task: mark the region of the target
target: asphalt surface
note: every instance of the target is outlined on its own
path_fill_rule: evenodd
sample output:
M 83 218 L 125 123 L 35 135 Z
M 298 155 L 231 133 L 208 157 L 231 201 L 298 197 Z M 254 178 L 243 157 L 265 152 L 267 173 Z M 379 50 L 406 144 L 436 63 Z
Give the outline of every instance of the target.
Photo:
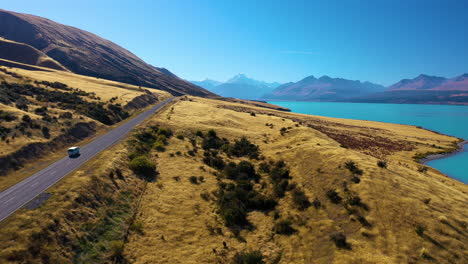
M 105 149 L 111 146 L 123 138 L 136 126 L 152 115 L 162 107 L 174 100 L 174 96 L 156 105 L 123 124 L 84 146 L 79 146 L 81 155 L 75 158 L 70 158 L 64 153 L 65 157 L 61 159 L 44 169 L 0 193 L 0 221 L 5 219 L 17 210 L 53 185 L 68 174 L 73 171 Z

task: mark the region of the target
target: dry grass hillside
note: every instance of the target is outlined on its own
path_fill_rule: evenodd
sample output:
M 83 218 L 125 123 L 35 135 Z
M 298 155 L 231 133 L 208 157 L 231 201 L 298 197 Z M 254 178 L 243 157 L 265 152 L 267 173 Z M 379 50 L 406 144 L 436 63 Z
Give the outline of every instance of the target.
M 415 161 L 422 153 L 450 151 L 458 139 L 411 126 L 301 115 L 240 104 L 185 96 L 137 129 L 127 141 L 113 147 L 47 191 L 45 197 L 34 202 L 2 223 L 0 234 L 0 262 L 13 263 L 265 263 L 466 263 L 468 259 L 467 215 L 468 189 L 465 185 Z
M 33 47 L 26 44 L 12 41 L 2 38 L 0 38 L 0 58 L 4 59 L 28 64 L 35 65 L 58 70 L 67 71 L 67 69 L 58 62 L 48 56 L 42 52 Z
M 206 97 L 215 97 L 216 95 L 204 89 L 178 77 L 165 68 L 155 67 L 145 62 L 129 51 L 110 41 L 89 32 L 74 27 L 61 24 L 42 17 L 8 11 L 0 9 L 0 37 L 4 38 L 31 46 L 57 61 L 74 73 L 107 79 L 125 83 L 149 87 L 167 91 L 175 95 L 184 94 L 189 94 Z
M 169 93 L 158 90 L 149 90 L 139 87 L 116 82 L 78 75 L 69 72 L 54 70 L 13 62 L 18 67 L 24 67 L 30 70 L 16 68 L 0 67 L 0 191 L 28 175 L 20 170 L 26 162 L 33 162 L 44 158 L 45 154 L 58 151 L 63 155 L 63 149 L 100 133 L 140 111 L 145 107 L 169 97 Z M 21 174 L 15 176 L 6 174 Z M 42 162 L 43 166 L 48 162 Z

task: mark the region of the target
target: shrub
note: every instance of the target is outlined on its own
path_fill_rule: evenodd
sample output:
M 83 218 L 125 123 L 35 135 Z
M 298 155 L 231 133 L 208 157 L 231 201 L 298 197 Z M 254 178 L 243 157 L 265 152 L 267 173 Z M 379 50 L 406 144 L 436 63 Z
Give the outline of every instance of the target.
M 42 127 L 42 131 L 44 138 L 49 139 L 50 137 L 50 129 L 48 127 L 44 126 Z
M 259 155 L 259 147 L 256 145 L 251 143 L 246 137 L 242 137 L 240 140 L 236 140 L 234 144 L 229 148 L 228 153 L 228 154 L 233 155 L 237 157 L 244 157 L 246 156 L 252 159 L 258 159 Z
M 424 173 L 427 172 L 428 168 L 425 166 L 422 165 L 418 167 L 418 172 Z
M 0 110 L 0 120 L 2 120 L 6 122 L 10 122 L 16 120 L 17 118 L 13 113 L 6 111 Z
M 208 155 L 210 156 L 206 156 L 203 158 L 203 162 L 209 166 L 218 170 L 223 170 L 225 167 L 225 163 L 221 156 L 214 156 Z M 190 150 L 189 153 L 190 155 Z
M 204 136 L 202 131 L 198 130 L 196 132 L 196 136 L 201 137 L 203 138 Z
M 250 114 L 251 116 L 255 116 L 257 115 L 253 112 L 251 112 Z
M 342 199 L 339 195 L 335 190 L 328 190 L 326 194 L 326 195 L 330 200 L 331 202 L 336 204 L 340 203 Z
M 177 139 L 184 140 L 184 136 L 180 134 L 176 136 Z
M 361 182 L 359 181 L 361 181 L 359 177 L 355 176 L 354 175 L 351 179 L 351 181 L 357 184 Z
M 198 178 L 195 176 L 191 176 L 190 175 L 189 180 L 192 184 L 198 184 Z
M 40 115 L 46 115 L 48 110 L 47 107 L 43 106 L 44 107 L 40 107 L 34 110 L 35 114 Z
M 259 164 L 259 171 L 263 173 L 269 173 L 270 171 L 270 165 L 268 163 L 264 162 L 263 162 Z
M 214 130 L 210 130 L 206 133 L 208 134 L 203 138 L 202 143 L 201 145 L 204 150 L 215 149 L 220 149 L 226 142 L 218 137 L 215 131 Z
M 263 259 L 264 258 L 261 252 L 259 251 L 248 251 L 246 252 L 240 252 L 235 254 L 233 259 L 232 264 L 261 264 L 265 263 Z
M 71 119 L 73 116 L 71 112 L 65 112 L 61 114 L 60 113 L 59 117 L 65 119 Z
M 292 227 L 292 222 L 289 220 L 281 220 L 274 225 L 273 230 L 276 234 L 287 235 L 291 235 L 296 232 L 298 231 Z
M 30 123 L 32 120 L 30 116 L 28 115 L 23 115 L 22 120 L 22 121 L 26 123 Z
M 387 163 L 388 162 L 384 161 L 381 160 L 377 162 L 378 167 L 383 168 L 387 168 Z
M 129 168 L 133 171 L 138 175 L 148 180 L 154 180 L 156 173 L 156 167 L 155 163 L 148 159 L 147 157 L 143 156 L 138 156 L 134 158 L 129 162 Z
M 307 209 L 311 204 L 308 198 L 303 191 L 298 188 L 296 188 L 292 193 L 292 199 L 297 208 L 302 211 L 303 210 Z
M 349 161 L 345 163 L 345 168 L 347 168 L 350 172 L 354 174 L 361 175 L 363 174 L 363 171 L 362 170 L 358 168 L 357 164 L 354 163 L 356 162 L 350 161 Z
M 259 177 L 256 173 L 255 170 L 254 165 L 247 161 L 242 161 L 237 164 L 233 162 L 231 162 L 224 168 L 224 172 L 227 178 L 234 180 L 253 180 L 258 181 Z
M 337 232 L 330 235 L 330 239 L 334 242 L 336 247 L 346 249 L 350 249 L 350 245 L 348 244 L 346 240 L 346 236 L 342 233 L 341 232 Z

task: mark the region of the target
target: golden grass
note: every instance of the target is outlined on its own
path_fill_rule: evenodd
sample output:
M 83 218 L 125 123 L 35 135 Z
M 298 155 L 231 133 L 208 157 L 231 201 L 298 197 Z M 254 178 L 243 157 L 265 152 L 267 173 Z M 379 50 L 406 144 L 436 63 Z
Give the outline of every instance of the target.
M 169 126 L 179 133 L 192 134 L 198 129 L 202 130 L 215 129 L 221 137 L 226 137 L 231 140 L 245 136 L 260 146 L 263 155 L 271 159 L 284 159 L 291 169 L 292 181 L 302 188 L 310 199 L 318 198 L 326 208 L 318 210 L 312 207 L 302 212 L 292 207 L 289 194 L 279 202 L 277 209 L 282 218 L 292 219 L 294 226 L 300 232 L 291 236 L 275 235 L 271 229 L 274 222 L 272 212 L 266 215 L 259 212 L 250 213 L 249 218 L 256 228 L 252 231 L 242 231 L 241 236 L 246 239 L 245 243 L 238 241 L 217 216 L 214 203 L 204 201 L 198 194 L 215 190 L 217 183 L 214 175 L 201 170 L 201 152 L 194 158 L 187 155 L 171 157 L 170 153 L 178 152 L 187 153 L 189 142 L 173 139 L 166 152 L 158 156 L 158 167 L 161 174 L 158 182 L 149 184 L 142 203 L 140 219 L 144 222 L 144 235 L 132 235 L 125 251 L 132 263 L 226 263 L 235 252 L 245 249 L 259 249 L 270 263 L 281 254 L 281 263 L 391 263 L 428 262 L 429 257 L 440 263 L 465 263 L 468 257 L 466 228 L 468 193 L 467 186 L 432 169 L 425 173 L 417 172 L 418 164 L 411 159 L 415 153 L 433 150 L 432 144 L 449 148 L 457 139 L 410 126 L 302 115 L 271 111 L 275 116 L 260 114 L 253 115 L 217 106 L 245 107 L 240 105 L 193 97 L 190 101 L 180 101 L 171 109 L 153 119 L 163 126 Z M 377 168 L 377 158 L 357 150 L 342 148 L 340 144 L 317 130 L 297 123 L 293 119 L 306 121 L 339 130 L 344 133 L 374 133 L 377 128 L 380 136 L 396 141 L 404 140 L 413 143 L 414 149 L 410 151 L 398 151 L 385 156 L 389 169 Z M 343 182 L 351 192 L 358 194 L 370 210 L 356 209 L 371 223 L 372 227 L 365 227 L 356 220 L 356 215 L 350 215 L 343 206 L 330 203 L 325 195 L 327 190 L 336 189 L 341 196 L 345 195 Z M 364 172 L 360 184 L 354 184 L 350 181 L 351 175 L 342 165 L 349 160 L 355 161 Z M 351 250 L 337 249 L 328 236 L 335 231 L 344 232 L 352 246 Z M 195 186 L 186 179 L 192 175 L 204 177 L 207 181 Z M 415 228 L 418 224 L 426 226 L 428 231 L 421 237 L 416 234 Z M 282 136 L 279 130 L 283 127 L 293 127 Z M 210 229 L 222 228 L 222 234 L 213 234 Z M 261 108 L 252 107 L 249 111 L 266 111 Z M 227 243 L 228 249 L 223 248 L 223 241 Z M 266 123 L 273 124 L 274 128 L 270 128 Z M 426 253 L 421 257 L 422 247 Z M 448 220 L 441 223 L 440 217 Z M 178 176 L 180 181 L 173 180 Z
M 235 253 L 245 250 L 260 250 L 265 257 L 266 263 L 466 263 L 468 259 L 468 242 L 467 219 L 468 189 L 466 185 L 445 176 L 433 169 L 423 172 L 417 170 L 419 165 L 411 158 L 417 153 L 439 150 L 433 144 L 448 150 L 457 139 L 410 126 L 320 117 L 288 113 L 231 103 L 192 97 L 179 101 L 156 115 L 144 125 L 158 124 L 162 127 L 170 127 L 176 135 L 184 135 L 185 139 L 171 138 L 165 152 L 153 152 L 150 157 L 156 161 L 160 175 L 155 182 L 148 183 L 135 220 L 143 224 L 143 233 L 132 232 L 125 246 L 124 256 L 131 263 L 228 263 Z M 282 219 L 290 219 L 298 232 L 290 236 L 280 235 L 273 233 L 274 213 L 250 212 L 248 218 L 256 228 L 241 231 L 240 235 L 245 241 L 237 239 L 217 214 L 212 192 L 218 188 L 214 170 L 202 163 L 203 153 L 199 150 L 194 158 L 186 153 L 193 147 L 188 139 L 198 130 L 215 129 L 220 137 L 225 137 L 232 141 L 244 136 L 260 147 L 262 155 L 268 159 L 285 160 L 291 172 L 292 179 L 311 200 L 318 198 L 324 207 L 316 209 L 312 206 L 301 212 L 293 206 L 290 193 L 280 200 L 275 210 Z M 76 193 L 84 190 L 82 186 L 93 175 L 103 175 L 107 169 L 124 164 L 127 150 L 121 142 L 100 155 L 50 189 L 54 196 L 41 209 L 20 211 L 3 224 L 0 233 L 0 252 L 5 253 L 24 246 L 26 237 L 41 226 L 41 219 L 48 217 L 60 218 Z M 405 151 L 384 151 L 376 156 L 364 149 L 342 148 L 340 143 L 326 135 L 331 131 L 337 135 L 341 133 L 362 140 L 374 140 L 369 136 L 376 133 L 386 140 L 411 143 L 412 149 Z M 333 188 L 344 198 L 351 194 L 359 196 L 369 209 L 330 203 L 325 193 Z M 351 246 L 350 250 L 336 248 L 328 236 L 335 231 L 343 232 Z M 352 174 L 342 165 L 352 159 L 364 172 L 358 185 L 350 181 Z M 195 185 L 188 180 L 190 176 L 203 176 L 204 182 Z M 388 169 L 379 168 L 376 162 L 383 157 L 388 163 Z M 372 226 L 365 226 L 357 220 L 358 215 L 365 217 Z M 420 236 L 415 231 L 417 226 L 425 226 L 427 230 Z M 201 197 L 202 193 L 210 194 L 211 200 L 206 201 Z M 286 133 L 279 133 L 282 127 L 288 128 Z M 86 213 L 86 208 L 75 208 Z

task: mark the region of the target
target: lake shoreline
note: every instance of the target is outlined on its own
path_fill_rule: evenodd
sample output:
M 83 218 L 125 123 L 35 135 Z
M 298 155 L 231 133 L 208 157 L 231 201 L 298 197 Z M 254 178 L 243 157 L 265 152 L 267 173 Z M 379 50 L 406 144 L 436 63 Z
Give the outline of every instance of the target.
M 452 152 L 439 154 L 435 154 L 429 155 L 419 160 L 420 163 L 422 164 L 426 164 L 426 163 L 431 161 L 440 159 L 445 158 L 456 155 L 462 152 L 464 152 L 464 147 L 467 143 L 468 145 L 468 140 L 465 140 L 458 143 L 457 144 L 458 148 L 454 151 Z

